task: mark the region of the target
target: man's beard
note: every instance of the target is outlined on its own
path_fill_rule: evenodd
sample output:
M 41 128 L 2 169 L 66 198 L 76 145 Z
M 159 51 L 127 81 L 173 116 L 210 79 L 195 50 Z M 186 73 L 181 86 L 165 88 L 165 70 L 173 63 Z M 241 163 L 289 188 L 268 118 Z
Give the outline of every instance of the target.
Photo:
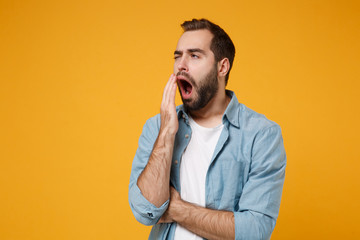
M 196 111 L 201 109 L 207 105 L 210 101 L 216 94 L 218 91 L 219 85 L 218 87 L 217 70 L 217 65 L 215 64 L 214 66 L 206 76 L 197 84 L 196 83 L 194 79 L 188 74 L 184 72 L 180 72 L 177 74 L 187 77 L 187 78 L 192 85 L 193 87 L 193 94 L 196 92 L 197 95 L 195 99 L 183 99 L 180 89 L 179 89 L 183 104 L 186 111 Z

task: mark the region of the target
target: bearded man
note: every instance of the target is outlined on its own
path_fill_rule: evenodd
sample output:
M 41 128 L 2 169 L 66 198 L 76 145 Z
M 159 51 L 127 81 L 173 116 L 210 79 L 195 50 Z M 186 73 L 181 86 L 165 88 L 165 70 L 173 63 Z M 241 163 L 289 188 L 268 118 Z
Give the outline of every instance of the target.
M 130 206 L 136 219 L 146 225 L 154 225 L 148 239 L 247 239 L 269 239 L 274 228 L 279 210 L 286 165 L 286 157 L 280 127 L 275 123 L 239 103 L 234 93 L 226 88 L 235 53 L 235 48 L 232 41 L 221 27 L 205 19 L 194 19 L 181 24 L 184 31 L 178 42 L 175 52 L 174 72 L 170 77 L 165 87 L 161 104 L 160 113 L 147 121 L 139 140 L 139 146 L 133 161 L 129 187 L 129 198 Z M 183 105 L 176 107 L 175 102 L 176 87 L 179 89 Z

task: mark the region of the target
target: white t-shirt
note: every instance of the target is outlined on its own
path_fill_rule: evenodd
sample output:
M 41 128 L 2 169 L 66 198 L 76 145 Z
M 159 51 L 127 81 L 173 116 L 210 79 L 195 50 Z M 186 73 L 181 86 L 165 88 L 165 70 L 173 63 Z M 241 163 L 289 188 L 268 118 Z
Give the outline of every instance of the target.
M 192 133 L 190 141 L 182 156 L 180 166 L 180 172 L 181 198 L 186 201 L 205 207 L 205 184 L 207 171 L 217 143 L 223 128 L 223 123 L 213 128 L 208 128 L 198 125 L 193 119 L 189 117 L 189 123 L 192 130 Z M 178 224 L 175 231 L 175 240 L 201 240 L 202 238 L 185 229 Z

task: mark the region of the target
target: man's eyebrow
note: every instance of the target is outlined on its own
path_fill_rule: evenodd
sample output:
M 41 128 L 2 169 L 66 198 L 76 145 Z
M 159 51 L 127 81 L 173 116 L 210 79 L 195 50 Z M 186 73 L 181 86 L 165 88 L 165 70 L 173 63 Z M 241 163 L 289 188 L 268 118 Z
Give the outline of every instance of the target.
M 199 48 L 195 48 L 191 49 L 186 50 L 191 53 L 198 52 L 205 55 L 205 51 Z
M 198 52 L 205 55 L 206 54 L 205 51 L 199 48 L 193 48 L 191 49 L 187 49 L 186 51 L 190 53 Z M 182 55 L 183 53 L 183 51 L 175 50 L 174 53 L 174 55 Z

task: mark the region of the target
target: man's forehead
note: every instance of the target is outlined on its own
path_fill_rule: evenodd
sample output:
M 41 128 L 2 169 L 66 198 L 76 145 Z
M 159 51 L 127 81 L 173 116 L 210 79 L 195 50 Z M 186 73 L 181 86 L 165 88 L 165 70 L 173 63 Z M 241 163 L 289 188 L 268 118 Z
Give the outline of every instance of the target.
M 185 51 L 188 49 L 196 49 L 210 50 L 210 44 L 213 37 L 212 33 L 205 29 L 200 30 L 188 31 L 187 31 L 183 33 L 178 42 L 176 50 L 181 51 Z

